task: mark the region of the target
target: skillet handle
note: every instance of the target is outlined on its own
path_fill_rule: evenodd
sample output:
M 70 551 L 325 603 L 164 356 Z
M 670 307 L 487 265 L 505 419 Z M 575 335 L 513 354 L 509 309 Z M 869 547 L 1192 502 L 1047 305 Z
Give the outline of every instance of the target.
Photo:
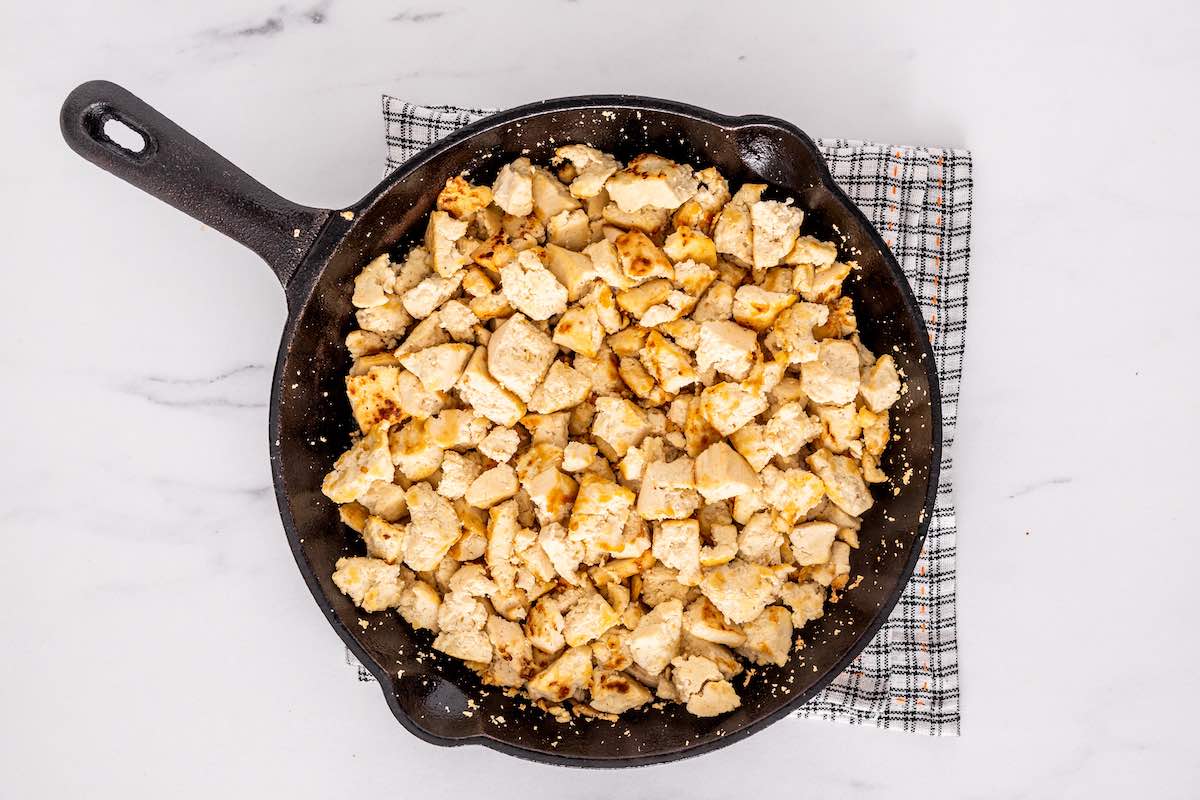
M 127 90 L 111 82 L 98 80 L 81 84 L 65 99 L 60 116 L 61 130 L 68 145 L 80 156 L 248 247 L 265 259 L 286 288 L 332 211 L 297 205 L 277 195 Z M 143 145 L 136 151 L 115 142 L 104 127 L 114 119 L 142 137 Z

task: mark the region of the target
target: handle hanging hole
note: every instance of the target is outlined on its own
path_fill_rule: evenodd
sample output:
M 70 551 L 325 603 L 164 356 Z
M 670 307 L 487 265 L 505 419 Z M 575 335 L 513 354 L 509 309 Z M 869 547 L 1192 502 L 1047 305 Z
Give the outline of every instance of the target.
M 140 132 L 134 129 L 124 122 L 114 117 L 109 117 L 103 121 L 103 134 L 111 141 L 129 153 L 135 155 L 140 155 L 146 150 L 148 143 L 145 136 Z

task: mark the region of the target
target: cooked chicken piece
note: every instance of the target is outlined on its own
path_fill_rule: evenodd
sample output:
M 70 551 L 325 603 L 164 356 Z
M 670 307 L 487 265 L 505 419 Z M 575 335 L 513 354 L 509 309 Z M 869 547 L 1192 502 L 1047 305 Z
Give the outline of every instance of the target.
M 753 237 L 751 207 L 758 201 L 766 187 L 765 184 L 744 184 L 732 198 L 725 205 L 716 219 L 712 236 L 718 252 L 731 257 L 739 264 L 748 265 L 753 264 Z
M 488 458 L 498 462 L 507 462 L 515 454 L 520 442 L 519 433 L 507 427 L 494 427 L 478 445 L 478 451 Z
M 369 556 L 391 563 L 398 563 L 403 561 L 405 545 L 407 534 L 407 526 L 398 526 L 390 523 L 381 517 L 372 515 L 368 517 L 363 527 L 362 536 Z
M 436 589 L 422 580 L 414 580 L 407 584 L 401 593 L 396 608 L 402 618 L 416 630 L 425 629 L 437 632 L 437 620 L 441 599 Z
M 631 281 L 638 283 L 654 278 L 663 278 L 670 279 L 674 277 L 674 271 L 670 262 L 664 253 L 646 234 L 639 231 L 628 231 L 619 235 L 614 243 L 620 261 L 623 274 Z
M 368 613 L 397 607 L 404 584 L 401 572 L 401 567 L 376 558 L 350 557 L 338 559 L 332 578 L 338 589 L 351 598 L 354 603 Z
M 686 655 L 674 658 L 671 663 L 671 679 L 681 699 L 685 700 L 700 692 L 706 682 L 711 681 L 721 681 L 725 679 L 716 663 L 707 658 L 696 655 Z
M 414 287 L 405 292 L 401 300 L 404 310 L 415 319 L 426 319 L 441 305 L 452 297 L 460 287 L 463 276 L 460 270 L 449 277 L 432 275 L 424 279 Z
M 370 368 L 365 374 L 346 377 L 347 394 L 353 415 L 364 433 L 382 423 L 400 423 L 408 414 L 405 409 L 406 402 L 401 392 L 401 369 L 396 366 L 378 366 Z
M 409 488 L 406 495 L 411 520 L 405 545 L 405 564 L 417 572 L 432 570 L 436 567 L 461 534 L 462 525 L 450 502 L 434 492 L 427 483 L 420 482 Z
M 820 342 L 818 359 L 801 364 L 803 389 L 813 403 L 841 405 L 852 402 L 859 391 L 858 354 L 853 344 L 846 341 L 828 339 Z
M 714 524 L 711 528 L 711 538 L 714 544 L 702 546 L 700 553 L 700 565 L 705 568 L 717 566 L 727 563 L 735 557 L 738 551 L 737 528 L 731 524 Z
M 530 611 L 525 626 L 525 632 L 532 646 L 544 653 L 551 654 L 559 653 L 565 646 L 565 639 L 563 635 L 564 619 L 559 605 L 551 594 L 538 599 Z
M 811 578 L 822 586 L 829 586 L 836 590 L 843 589 L 848 582 L 850 569 L 849 562 L 850 546 L 846 542 L 836 541 L 832 544 L 830 561 L 815 568 L 811 574 Z
M 534 166 L 532 181 L 533 214 L 537 221 L 545 225 L 554 217 L 565 211 L 572 211 L 581 208 L 579 201 L 571 195 L 567 187 L 546 169 Z
M 565 519 L 576 496 L 577 482 L 553 467 L 541 471 L 524 482 L 524 488 L 536 509 L 538 522 L 543 525 Z
M 731 318 L 735 292 L 731 285 L 721 280 L 716 280 L 710 286 L 698 303 L 692 314 L 693 319 L 700 322 L 727 320 Z
M 568 443 L 564 450 L 562 468 L 568 472 L 579 472 L 585 470 L 595 461 L 597 454 L 597 448 L 593 445 L 577 441 Z
M 546 224 L 547 238 L 547 247 L 557 247 L 563 252 L 579 251 L 590 243 L 590 229 L 589 220 L 585 211 L 581 209 L 563 211 L 548 220 Z M 590 259 L 588 265 L 590 269 Z
M 405 488 L 395 483 L 384 481 L 374 481 L 358 499 L 359 503 L 372 515 L 378 516 L 389 522 L 394 522 L 404 517 L 407 513 L 407 505 L 405 497 Z
M 673 394 L 679 391 L 696 380 L 696 370 L 686 352 L 677 345 L 669 341 L 656 331 L 652 331 L 647 338 L 640 355 L 643 366 L 666 391 Z
M 481 630 L 458 630 L 439 633 L 432 644 L 433 649 L 443 652 L 455 658 L 472 662 L 490 662 L 492 658 L 492 645 L 486 633 Z
M 689 261 L 715 268 L 717 261 L 717 251 L 713 240 L 700 231 L 686 226 L 678 227 L 667 238 L 663 246 L 664 253 L 675 263 Z
M 425 480 L 437 471 L 443 459 L 443 451 L 428 436 L 426 428 L 426 420 L 413 419 L 401 427 L 392 429 L 389 433 L 389 446 L 392 462 L 409 481 Z
M 366 331 L 374 333 L 386 338 L 396 339 L 404 335 L 413 318 L 405 309 L 401 297 L 395 296 L 389 296 L 384 304 L 358 310 L 355 314 L 355 319 L 360 328 Z
M 552 341 L 588 358 L 596 358 L 601 348 L 604 337 L 604 330 L 593 307 L 589 306 L 574 306 L 564 311 L 555 328 Z

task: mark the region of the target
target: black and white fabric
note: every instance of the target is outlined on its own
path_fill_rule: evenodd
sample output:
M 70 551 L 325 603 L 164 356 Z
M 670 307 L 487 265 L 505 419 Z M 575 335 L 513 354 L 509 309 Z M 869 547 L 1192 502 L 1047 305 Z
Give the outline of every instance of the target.
M 853 663 L 796 715 L 933 735 L 958 735 L 960 722 L 956 627 L 956 522 L 952 491 L 954 433 L 965 343 L 972 197 L 971 155 L 968 151 L 925 147 L 897 146 L 842 139 L 817 140 L 837 182 L 872 221 L 895 254 L 923 310 L 938 362 L 943 402 L 943 457 L 935 512 L 917 569 L 887 623 Z M 384 95 L 383 101 L 389 173 L 422 149 L 491 111 L 450 106 L 420 106 Z M 347 662 L 358 668 L 361 680 L 373 680 L 347 651 Z

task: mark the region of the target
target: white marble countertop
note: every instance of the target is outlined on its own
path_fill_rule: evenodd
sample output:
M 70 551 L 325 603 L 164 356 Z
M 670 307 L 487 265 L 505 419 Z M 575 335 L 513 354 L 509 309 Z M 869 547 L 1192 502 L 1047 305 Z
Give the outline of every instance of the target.
M 1199 549 L 1194 511 L 1200 271 L 1189 239 L 1196 227 L 1198 166 L 1188 136 L 1197 129 L 1200 7 L 1142 2 L 1136 16 L 1050 3 L 1010 3 L 988 15 L 957 3 L 776 5 L 747 2 L 376 3 L 227 0 L 182 4 L 120 1 L 8 4 L 0 45 L 5 107 L 0 203 L 6 231 L 0 345 L 4 375 L 0 512 L 0 560 L 6 576 L 0 626 L 0 797 L 349 797 L 363 794 L 528 797 L 532 785 L 571 797 L 885 796 L 890 797 L 1194 797 L 1200 789 L 1194 722 L 1199 714 L 1194 586 Z M 444 750 L 422 744 L 394 723 L 374 684 L 357 683 L 292 563 L 271 496 L 266 431 L 268 383 L 285 309 L 276 280 L 253 254 L 76 158 L 57 133 L 58 104 L 76 83 L 99 76 L 125 84 L 289 199 L 333 208 L 354 201 L 380 178 L 383 158 L 380 92 L 431 102 L 503 105 L 568 94 L 623 91 L 681 99 L 731 113 L 774 113 L 818 135 L 972 148 L 976 179 L 969 338 L 956 453 L 963 737 L 938 740 L 816 722 L 784 721 L 742 743 L 696 760 L 624 773 L 577 772 L 523 763 L 479 748 Z

